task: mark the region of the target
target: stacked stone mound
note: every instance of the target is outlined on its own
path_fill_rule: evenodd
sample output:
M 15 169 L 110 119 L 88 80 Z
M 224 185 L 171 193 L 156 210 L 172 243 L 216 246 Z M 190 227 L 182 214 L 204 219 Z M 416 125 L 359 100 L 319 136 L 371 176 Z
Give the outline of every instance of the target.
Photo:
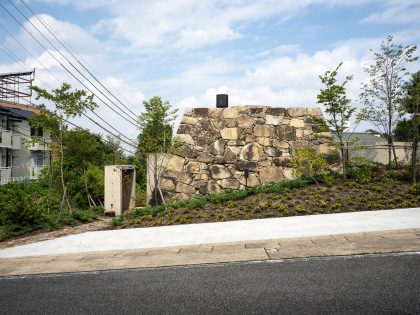
M 322 132 L 319 123 L 314 122 L 323 117 L 319 108 L 273 108 L 266 106 L 235 106 L 230 108 L 197 108 L 184 114 L 176 136 L 184 142 L 183 146 L 174 154 L 170 155 L 166 161 L 161 177 L 160 187 L 166 200 L 185 199 L 197 194 L 205 194 L 219 192 L 224 189 L 240 189 L 246 186 L 253 187 L 260 184 L 293 178 L 290 160 L 296 149 L 309 146 L 314 148 L 320 153 L 326 153 L 329 149 L 328 145 L 330 133 Z M 246 169 L 249 173 L 248 179 L 243 175 Z

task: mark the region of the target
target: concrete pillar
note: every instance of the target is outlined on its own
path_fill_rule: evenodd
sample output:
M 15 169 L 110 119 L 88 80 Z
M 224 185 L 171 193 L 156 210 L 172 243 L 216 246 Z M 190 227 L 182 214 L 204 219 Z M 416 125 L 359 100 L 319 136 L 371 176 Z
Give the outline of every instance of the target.
M 136 176 L 135 171 L 135 167 L 131 165 L 110 165 L 105 167 L 105 201 L 104 205 L 107 212 L 114 212 L 116 216 L 135 208 L 136 197 L 135 190 L 136 186 L 135 181 Z

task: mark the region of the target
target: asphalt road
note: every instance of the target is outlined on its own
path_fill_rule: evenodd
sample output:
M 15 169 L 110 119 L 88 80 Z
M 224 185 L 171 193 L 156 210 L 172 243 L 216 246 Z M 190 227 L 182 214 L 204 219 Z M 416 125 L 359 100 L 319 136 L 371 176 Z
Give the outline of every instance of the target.
M 384 255 L 269 262 L 210 265 L 134 270 L 124 270 L 92 273 L 4 278 L 0 278 L 0 313 L 5 314 L 194 314 L 329 314 L 420 314 L 420 254 L 405 254 L 403 255 Z

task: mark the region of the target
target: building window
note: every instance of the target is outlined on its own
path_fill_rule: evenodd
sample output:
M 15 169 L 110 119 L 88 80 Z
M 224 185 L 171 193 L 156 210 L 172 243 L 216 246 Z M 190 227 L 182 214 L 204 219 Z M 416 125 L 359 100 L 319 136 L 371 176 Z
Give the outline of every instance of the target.
M 31 164 L 36 167 L 40 167 L 44 166 L 44 156 L 42 155 L 35 155 L 31 157 Z
M 43 137 L 43 131 L 42 127 L 31 127 L 31 131 L 30 129 L 31 135 L 33 137 Z

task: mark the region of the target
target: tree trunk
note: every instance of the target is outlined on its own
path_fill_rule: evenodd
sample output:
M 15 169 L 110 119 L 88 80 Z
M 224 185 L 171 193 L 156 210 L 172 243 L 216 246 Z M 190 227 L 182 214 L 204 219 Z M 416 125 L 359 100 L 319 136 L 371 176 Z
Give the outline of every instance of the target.
M 396 169 L 398 169 L 398 167 L 399 167 L 397 158 L 396 153 L 395 147 L 393 143 L 393 140 L 392 143 L 392 148 L 394 157 L 395 165 Z
M 388 137 L 388 168 L 391 169 L 392 167 L 391 165 L 392 161 L 392 157 L 391 153 L 392 147 L 392 138 L 389 134 Z
M 345 144 L 341 143 L 341 151 L 342 159 L 343 175 L 343 179 L 347 181 L 346 168 L 347 153 L 344 147 L 344 145 Z
M 417 115 L 418 113 L 418 109 L 417 104 L 415 104 L 414 108 L 413 119 L 412 117 L 413 131 L 412 154 L 412 178 L 413 184 L 416 183 L 417 167 L 417 157 L 418 137 L 418 119 Z

